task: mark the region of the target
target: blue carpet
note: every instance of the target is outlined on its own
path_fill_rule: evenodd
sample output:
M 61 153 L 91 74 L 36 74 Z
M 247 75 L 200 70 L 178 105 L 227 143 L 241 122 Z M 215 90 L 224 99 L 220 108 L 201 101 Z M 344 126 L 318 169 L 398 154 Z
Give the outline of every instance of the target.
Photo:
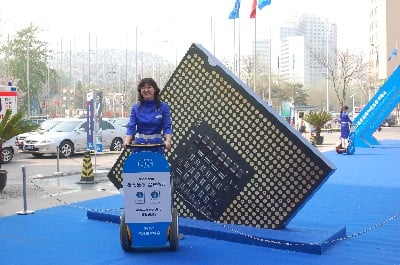
M 255 245 L 302 252 L 314 254 L 321 254 L 331 246 L 335 242 L 346 235 L 346 231 L 345 227 L 319 226 L 317 228 L 301 227 L 292 227 L 289 229 L 275 230 L 249 227 L 238 225 L 230 225 L 185 218 L 180 218 L 179 223 L 179 228 L 180 232 L 186 235 L 191 235 L 203 237 L 207 237 L 220 240 L 235 242 L 243 244 Z M 122 204 L 123 197 L 119 195 L 101 199 L 96 201 L 96 203 L 111 210 L 100 212 L 91 209 L 87 213 L 88 218 L 94 220 L 110 222 L 120 224 L 120 219 L 121 209 L 116 209 L 112 206 Z
M 390 141 L 377 148 L 358 148 L 353 156 L 339 155 L 332 151 L 324 153 L 338 168 L 335 172 L 288 224 L 287 229 L 297 229 L 301 227 L 317 228 L 329 225 L 333 227 L 346 226 L 347 236 L 338 241 L 321 255 L 317 255 L 238 243 L 190 235 L 181 240 L 177 253 L 162 249 L 126 253 L 121 249 L 119 241 L 119 224 L 103 222 L 87 219 L 86 212 L 91 209 L 119 208 L 121 204 L 103 206 L 100 199 L 37 211 L 31 215 L 20 216 L 16 215 L 0 218 L 0 264 L 175 264 L 313 264 L 400 264 L 400 218 L 397 218 L 400 211 L 400 176 L 399 171 L 400 141 Z

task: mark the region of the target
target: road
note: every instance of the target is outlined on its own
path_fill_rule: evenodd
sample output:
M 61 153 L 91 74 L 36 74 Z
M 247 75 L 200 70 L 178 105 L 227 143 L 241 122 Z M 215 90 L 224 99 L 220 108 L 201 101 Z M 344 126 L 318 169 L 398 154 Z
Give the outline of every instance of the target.
M 80 184 L 83 161 L 83 155 L 77 155 L 70 158 L 57 159 L 56 157 L 46 156 L 39 158 L 35 158 L 31 154 L 21 153 L 16 153 L 11 163 L 2 166 L 8 173 L 7 184 L 0 196 L 0 217 L 10 215 L 24 210 L 23 191 L 23 168 L 25 168 L 25 174 L 27 181 L 27 210 L 36 210 L 59 205 L 69 204 L 80 201 L 118 194 L 117 189 L 108 180 L 106 175 L 117 159 L 119 153 L 91 155 L 91 159 L 92 165 L 95 172 L 95 184 Z
M 23 178 L 22 167 L 25 167 L 27 182 L 27 210 L 36 210 L 61 205 L 69 204 L 84 200 L 93 199 L 118 194 L 117 190 L 108 180 L 106 175 L 117 159 L 119 153 L 91 155 L 91 160 L 95 173 L 95 184 L 77 184 L 81 179 L 81 175 L 83 163 L 83 155 L 78 155 L 71 158 L 66 158 L 57 160 L 55 157 L 48 157 L 36 158 L 29 154 L 21 153 L 17 153 L 11 163 L 2 165 L 2 169 L 6 169 L 8 173 L 8 178 L 6 187 L 0 195 L 0 217 L 15 214 L 16 212 L 24 210 L 24 204 L 22 194 L 23 187 L 22 182 Z M 328 151 L 334 149 L 339 140 L 339 132 L 328 133 L 323 132 L 324 140 L 323 144 L 316 147 L 322 152 Z M 378 140 L 389 139 L 400 139 L 400 127 L 383 127 L 382 131 L 373 134 Z

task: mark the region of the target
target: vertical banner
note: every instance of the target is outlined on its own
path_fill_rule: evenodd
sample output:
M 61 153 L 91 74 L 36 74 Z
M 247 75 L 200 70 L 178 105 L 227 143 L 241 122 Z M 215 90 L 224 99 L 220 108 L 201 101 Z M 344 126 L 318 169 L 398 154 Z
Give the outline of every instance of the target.
M 101 123 L 102 119 L 103 99 L 103 92 L 101 91 L 96 91 L 95 94 L 95 99 L 94 110 L 95 108 L 94 117 L 94 133 L 96 146 L 96 150 L 97 152 L 101 152 L 103 151 L 102 142 L 102 136 Z
M 90 150 L 94 150 L 94 136 L 93 138 L 94 132 L 94 104 L 93 100 L 94 94 L 93 92 L 88 92 L 87 95 L 86 107 L 87 113 L 87 149 Z

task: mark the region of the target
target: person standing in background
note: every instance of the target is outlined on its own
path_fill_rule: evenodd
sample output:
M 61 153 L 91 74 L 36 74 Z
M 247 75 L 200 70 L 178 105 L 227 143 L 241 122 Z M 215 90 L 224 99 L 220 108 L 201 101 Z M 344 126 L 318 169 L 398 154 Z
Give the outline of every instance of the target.
M 343 106 L 345 107 L 342 107 L 339 118 L 340 124 L 340 128 L 341 136 L 340 134 L 342 148 L 347 148 L 348 143 L 348 139 L 350 132 L 350 124 L 352 124 L 352 120 L 350 119 L 348 115 L 348 111 L 349 107 L 347 106 Z

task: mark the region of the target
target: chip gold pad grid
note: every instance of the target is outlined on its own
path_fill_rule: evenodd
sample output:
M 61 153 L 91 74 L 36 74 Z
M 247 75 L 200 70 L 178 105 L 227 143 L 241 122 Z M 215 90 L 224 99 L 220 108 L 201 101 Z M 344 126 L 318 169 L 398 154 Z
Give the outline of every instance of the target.
M 336 168 L 321 153 L 310 144 L 250 89 L 229 71 L 212 55 L 198 44 L 193 44 L 184 57 L 162 91 L 162 98 L 170 104 L 173 121 L 173 149 L 168 156 L 174 181 L 174 203 L 181 216 L 198 219 L 274 229 L 282 229 L 307 200 Z
M 184 57 L 162 91 L 162 98 L 170 104 L 173 123 L 173 149 L 167 153 L 174 185 L 174 205 L 182 217 L 273 229 L 282 229 L 323 183 L 335 169 L 334 165 L 327 159 L 250 89 L 211 54 L 198 44 L 193 44 Z M 121 155 L 107 176 L 118 189 L 122 187 L 122 165 L 130 150 L 125 150 Z

